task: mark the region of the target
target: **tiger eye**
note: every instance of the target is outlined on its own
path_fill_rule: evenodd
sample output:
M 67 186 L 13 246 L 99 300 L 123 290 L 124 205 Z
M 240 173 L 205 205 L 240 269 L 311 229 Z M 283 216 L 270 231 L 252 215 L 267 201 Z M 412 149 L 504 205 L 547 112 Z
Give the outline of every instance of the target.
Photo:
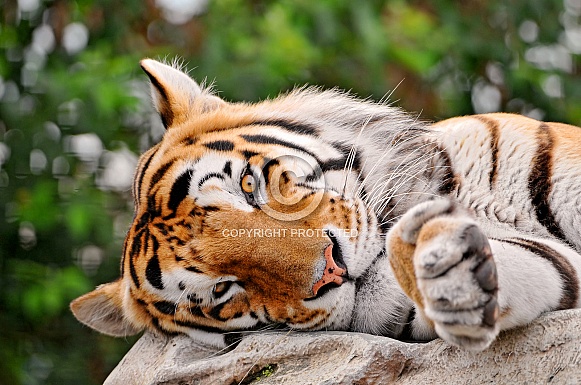
M 243 191 L 247 193 L 251 193 L 254 192 L 256 186 L 255 185 L 255 180 L 253 176 L 249 174 L 245 175 L 242 179 L 241 186 Z
M 231 282 L 227 281 L 223 281 L 225 282 L 220 282 L 215 285 L 214 288 L 213 293 L 218 296 L 223 294 L 228 290 L 231 285 Z

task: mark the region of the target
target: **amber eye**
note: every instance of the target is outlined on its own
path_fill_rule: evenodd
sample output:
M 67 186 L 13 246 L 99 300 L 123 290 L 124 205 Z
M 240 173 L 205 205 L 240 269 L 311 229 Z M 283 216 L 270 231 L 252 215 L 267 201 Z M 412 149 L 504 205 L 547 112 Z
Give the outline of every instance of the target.
M 255 189 L 256 186 L 255 179 L 252 175 L 248 174 L 242 178 L 241 185 L 242 190 L 247 193 L 253 193 Z
M 215 298 L 219 298 L 225 294 L 232 285 L 234 283 L 231 281 L 222 281 L 224 282 L 220 282 L 215 285 L 213 290 L 213 294 Z

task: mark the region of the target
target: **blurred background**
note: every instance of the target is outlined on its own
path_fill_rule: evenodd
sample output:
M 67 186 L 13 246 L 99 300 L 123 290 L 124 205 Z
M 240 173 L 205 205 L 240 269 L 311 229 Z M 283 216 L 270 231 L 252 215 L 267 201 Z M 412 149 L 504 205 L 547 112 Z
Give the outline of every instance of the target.
M 76 322 L 67 307 L 70 300 L 118 276 L 122 241 L 132 217 L 131 178 L 139 154 L 158 140 L 164 131 L 149 104 L 148 86 L 138 64 L 139 58 L 183 58 L 195 79 L 213 81 L 221 96 L 230 101 L 257 101 L 305 83 L 348 89 L 360 96 L 378 100 L 390 93 L 394 103 L 431 120 L 475 112 L 512 111 L 538 118 L 581 125 L 581 0 L 416 0 L 359 1 L 341 0 L 77 0 L 0 0 L 0 384 L 100 384 L 136 340 L 103 337 Z

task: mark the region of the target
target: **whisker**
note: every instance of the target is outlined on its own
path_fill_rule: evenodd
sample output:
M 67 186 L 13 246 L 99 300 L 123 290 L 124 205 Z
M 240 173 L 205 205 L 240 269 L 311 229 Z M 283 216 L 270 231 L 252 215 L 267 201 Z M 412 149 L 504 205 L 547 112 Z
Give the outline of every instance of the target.
M 355 159 L 357 151 L 357 145 L 362 134 L 364 130 L 372 119 L 373 115 L 370 115 L 366 120 L 362 126 L 351 148 L 344 166 L 343 171 L 344 176 L 342 192 L 342 196 L 344 196 L 347 185 L 348 179 L 352 169 Z
M 425 153 L 411 164 L 406 164 L 406 159 L 415 152 L 422 149 L 432 144 L 426 143 L 413 151 L 402 160 L 395 169 L 394 172 L 381 177 L 375 182 L 366 200 L 367 203 L 375 207 L 379 201 L 385 200 L 385 202 L 390 201 L 392 197 L 384 195 L 390 191 L 384 191 L 392 181 L 396 181 L 394 186 L 389 189 L 392 191 L 397 192 L 404 184 L 409 182 L 413 179 L 417 179 L 421 183 L 426 183 L 417 176 L 423 172 L 449 166 L 433 166 L 426 168 L 417 168 L 425 159 L 433 157 L 443 152 L 443 150 L 431 151 Z M 409 170 L 413 170 L 418 169 L 415 173 L 409 175 Z M 400 168 L 404 168 L 405 164 L 405 168 L 404 172 L 397 172 Z M 382 207 L 382 210 L 376 210 L 376 212 L 381 212 L 384 207 Z
M 173 318 L 175 322 L 178 313 L 179 305 L 180 301 L 184 294 L 185 294 L 186 290 L 183 290 L 179 296 L 176 302 L 175 303 L 174 315 Z M 189 298 L 188 301 L 189 302 Z M 189 305 L 189 303 L 187 304 Z
M 367 203 L 372 206 L 376 206 L 378 202 L 387 201 L 391 199 L 390 195 L 399 191 L 402 186 L 411 181 L 415 180 L 420 183 L 426 183 L 425 179 L 421 178 L 417 175 L 435 168 L 433 166 L 426 169 L 418 171 L 414 174 L 401 173 L 395 174 L 386 181 L 384 181 L 378 186 L 374 186 L 374 188 Z M 389 186 L 394 179 L 395 181 L 392 187 Z M 411 191 L 414 192 L 420 193 L 422 190 Z
M 361 192 L 366 182 L 367 177 L 373 174 L 373 172 L 380 163 L 383 158 L 387 155 L 390 150 L 401 144 L 411 140 L 415 138 L 415 136 L 411 135 L 408 136 L 404 135 L 406 131 L 412 131 L 411 129 L 402 130 L 396 137 L 397 138 L 392 138 L 392 142 L 390 146 L 386 150 L 382 156 L 376 161 L 376 163 L 368 173 L 366 177 L 362 180 L 358 190 L 356 194 L 354 194 L 356 188 L 358 187 L 355 182 L 354 187 L 351 193 L 351 196 L 358 196 Z M 356 180 L 360 180 L 359 179 L 364 169 L 364 166 L 362 166 Z M 415 117 L 414 122 L 419 118 Z M 370 117 L 366 124 L 370 121 L 371 117 Z M 362 128 L 359 135 L 363 132 Z M 391 97 L 391 94 L 387 95 Z M 367 161 L 366 159 L 364 165 Z
M 380 226 L 382 226 L 390 223 L 394 223 L 400 220 L 403 215 L 403 214 L 400 215 L 398 215 L 384 221 L 383 221 L 377 225 Z M 388 234 L 382 234 L 380 235 L 385 237 Z
M 372 187 L 369 197 L 368 202 L 373 199 L 377 196 L 374 192 L 378 183 L 382 181 L 381 187 L 383 188 L 387 186 L 390 182 L 396 178 L 406 174 L 409 169 L 413 168 L 422 162 L 426 158 L 433 156 L 428 153 L 423 155 L 419 158 L 415 160 L 413 164 L 406 166 L 406 162 L 410 156 L 417 151 L 419 151 L 429 144 L 424 144 L 410 153 L 403 159 L 400 162 L 390 174 L 386 174 L 378 179 Z M 407 169 L 402 172 L 398 172 L 405 167 Z M 384 182 L 383 181 L 386 177 L 388 180 Z M 401 183 L 397 186 L 397 187 L 401 187 Z M 420 171 L 425 171 L 424 169 Z
M 221 355 L 228 352 L 231 348 L 235 346 L 239 343 L 241 339 L 240 340 L 234 341 L 234 342 L 215 352 L 205 357 L 205 359 L 213 358 Z
M 377 199 L 374 203 L 373 206 L 376 212 L 381 213 L 388 203 L 395 197 L 399 196 L 403 196 L 415 194 L 426 194 L 432 196 L 438 196 L 437 194 L 424 191 L 416 190 L 418 191 L 411 191 L 395 194 L 397 195 L 391 194 L 385 197 L 381 206 L 377 210 L 375 207 L 381 200 Z M 399 191 L 401 186 L 407 183 L 413 179 L 417 179 L 421 183 L 426 182 L 418 177 L 417 174 L 425 171 L 423 169 L 415 174 L 408 175 L 406 179 L 400 180 L 398 184 L 389 190 L 395 192 Z M 435 169 L 438 167 L 431 167 L 426 170 Z M 394 209 L 399 202 L 399 201 L 394 205 Z
M 243 334 L 240 338 L 235 340 L 234 342 L 205 357 L 206 358 L 212 358 L 227 352 L 231 349 L 230 348 L 238 344 L 245 336 L 253 333 L 268 334 L 273 334 L 281 332 L 287 330 L 283 329 L 277 329 L 279 324 L 269 324 L 255 330 L 233 331 L 225 332 L 221 333 L 225 335 L 232 334 Z
M 381 156 L 376 162 L 363 180 L 360 184 L 356 192 L 353 196 L 359 196 L 363 190 L 368 179 L 373 175 L 376 168 L 383 165 L 382 161 L 387 155 L 391 154 L 400 147 L 407 142 L 417 139 L 415 136 L 411 135 L 408 136 L 404 135 L 405 131 L 403 131 L 398 137 L 394 139 L 394 142 L 389 145 Z M 419 151 L 431 143 L 427 143 L 417 148 L 416 148 L 405 156 L 400 162 L 396 168 L 396 170 L 400 167 L 402 167 L 406 160 L 416 152 Z M 411 131 L 410 129 L 406 131 Z

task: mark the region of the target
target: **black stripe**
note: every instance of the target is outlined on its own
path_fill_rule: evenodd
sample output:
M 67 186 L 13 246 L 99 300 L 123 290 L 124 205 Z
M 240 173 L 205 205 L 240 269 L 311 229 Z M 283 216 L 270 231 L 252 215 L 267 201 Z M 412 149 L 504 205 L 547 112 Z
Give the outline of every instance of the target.
M 236 332 L 229 332 L 225 334 L 224 335 L 224 343 L 230 350 L 233 349 L 242 341 L 242 337 L 243 337 L 242 333 Z
M 187 295 L 187 297 L 188 301 L 192 302 L 198 305 L 202 303 L 203 301 L 202 299 L 197 297 L 195 293 L 191 293 Z M 198 311 L 196 310 L 195 310 L 196 312 Z
M 141 250 L 143 233 L 142 231 L 139 235 L 134 233 L 133 240 L 131 247 L 131 256 L 133 257 L 138 256 L 141 254 Z
M 443 173 L 442 180 L 439 186 L 438 190 L 440 194 L 448 195 L 452 193 L 458 186 L 458 182 L 456 177 L 453 171 L 452 164 L 450 157 L 447 151 L 443 149 L 438 147 L 437 150 L 438 155 L 442 163 Z
M 180 142 L 180 143 L 186 146 L 188 146 L 196 144 L 198 140 L 198 138 L 192 137 L 188 137 L 184 139 Z
M 263 158 L 264 165 L 262 169 L 262 174 L 264 178 L 266 186 L 267 184 L 268 186 L 270 179 L 270 169 L 275 166 L 277 166 L 280 164 L 278 160 L 277 159 Z
M 212 142 L 204 143 L 203 145 L 208 148 L 213 150 L 220 151 L 232 151 L 234 148 L 234 143 L 230 141 L 226 140 L 218 140 Z
M 140 287 L 140 283 L 135 269 L 133 256 L 130 256 L 129 260 L 130 274 L 135 285 L 137 289 L 138 288 Z
M 150 212 L 146 210 L 139 218 L 135 223 L 134 228 L 136 232 L 138 232 L 148 224 L 151 218 Z
M 405 323 L 401 333 L 400 334 L 397 338 L 402 341 L 412 341 L 414 340 L 413 335 L 413 330 L 412 325 L 416 315 L 416 312 L 415 307 L 412 307 L 409 312 Z
M 139 177 L 137 178 L 137 182 L 134 187 L 134 199 L 138 202 L 141 196 L 141 188 L 145 174 L 154 156 L 156 155 L 157 151 L 157 147 L 159 147 L 159 144 L 158 144 L 150 150 L 151 152 L 150 156 L 147 159 L 144 164 L 141 162 L 139 163 L 144 165 L 143 166 L 139 168 Z
M 158 223 L 154 224 L 155 229 L 156 228 L 160 231 L 162 235 L 167 236 L 169 232 L 173 230 L 173 227 L 169 226 L 164 223 Z
M 318 170 L 320 169 L 316 169 L 314 170 L 304 178 L 305 182 L 310 182 L 317 181 L 322 177 L 322 173 Z
M 538 142 L 537 151 L 532 161 L 532 168 L 528 180 L 528 186 L 532 205 L 534 207 L 537 220 L 554 236 L 563 240 L 567 240 L 558 224 L 551 210 L 549 202 L 552 186 L 551 182 L 553 163 L 552 155 L 554 143 L 549 126 L 543 122 L 539 127 L 537 134 Z
M 324 162 L 319 159 L 317 155 L 301 146 L 293 143 L 270 136 L 261 134 L 253 135 L 245 134 L 240 136 L 250 143 L 263 144 L 269 144 L 278 145 L 294 149 L 305 153 L 313 157 L 320 166 L 323 172 L 333 170 L 342 170 L 345 166 L 346 158 L 332 159 Z M 354 170 L 356 165 L 358 168 L 360 161 L 356 154 L 356 158 L 354 162 Z
M 166 173 L 171 166 L 175 163 L 175 159 L 172 160 L 166 163 L 155 172 L 150 181 L 149 190 L 151 191 L 153 188 L 161 179 Z
M 177 320 L 174 320 L 174 323 L 179 326 L 185 327 L 193 329 L 197 329 L 208 333 L 219 334 L 223 334 L 224 331 L 218 328 L 214 327 L 200 325 L 193 322 Z
M 159 205 L 157 203 L 156 194 L 151 194 L 148 196 L 147 207 L 147 217 L 144 213 L 141 219 L 151 220 L 149 219 L 154 218 L 161 216 L 161 208 L 157 206 Z
M 208 315 L 214 319 L 221 321 L 227 321 L 228 319 L 221 316 L 220 313 L 224 307 L 228 302 L 229 301 L 226 301 L 213 307 L 208 313 Z
M 511 239 L 504 239 L 499 241 L 515 245 L 527 250 L 538 256 L 547 260 L 554 266 L 561 278 L 563 285 L 563 291 L 560 303 L 559 308 L 553 310 L 560 310 L 574 308 L 579 298 L 579 286 L 578 277 L 575 269 L 568 259 L 557 251 L 542 243 L 527 239 L 521 239 L 513 238 Z
M 157 310 L 164 314 L 170 315 L 174 315 L 176 311 L 177 307 L 177 304 L 172 302 L 164 301 L 157 301 L 159 302 L 154 302 L 153 305 Z
M 203 274 L 203 271 L 195 266 L 189 266 L 184 268 L 187 269 L 185 270 L 192 272 Z
M 135 267 L 135 258 L 141 255 L 142 244 L 142 240 L 144 236 L 144 231 L 140 234 L 134 234 L 132 241 L 131 249 L 131 253 L 129 257 L 130 270 L 130 274 L 135 285 L 138 289 L 140 286 L 140 282 Z
M 168 94 L 165 88 L 158 80 L 158 79 L 151 74 L 142 66 L 142 68 L 148 77 L 152 85 L 156 88 L 161 97 L 156 99 L 158 103 L 157 108 L 161 118 L 163 124 L 166 129 L 173 123 L 174 116 L 168 96 Z
M 126 255 L 127 253 L 128 241 L 129 243 L 129 237 L 126 236 L 124 240 L 124 242 L 122 252 L 122 257 L 120 266 L 121 270 L 121 277 L 123 277 L 124 276 Z
M 373 275 L 372 270 L 377 268 L 376 264 L 381 260 L 386 258 L 386 254 L 385 249 L 382 249 L 374 258 L 365 271 L 356 279 L 355 284 L 355 292 L 358 294 L 362 287 L 370 282 L 370 277 Z M 352 320 L 356 318 L 352 317 Z
M 152 316 L 151 321 L 153 326 L 159 331 L 163 334 L 171 336 L 175 336 L 180 334 L 178 332 L 172 331 L 167 330 L 167 329 L 160 325 L 159 320 L 157 317 Z
M 335 159 L 332 159 L 325 162 L 320 163 L 321 169 L 324 172 L 335 170 L 344 170 L 347 165 L 347 158 L 339 158 Z M 360 158 L 358 154 L 356 154 L 351 168 L 352 171 L 357 172 L 359 171 L 360 163 Z
M 169 243 L 171 243 L 175 241 L 175 244 L 176 242 L 178 246 L 183 246 L 187 243 L 185 241 L 180 238 L 176 236 L 171 236 L 166 239 L 166 241 Z
M 331 145 L 341 153 L 342 153 L 344 157 L 343 164 L 343 169 L 348 161 L 350 153 L 353 147 L 354 153 L 353 159 L 352 161 L 351 170 L 359 172 L 361 165 L 361 158 L 360 156 L 361 150 L 355 146 L 348 146 L 338 143 L 331 143 Z
M 489 183 L 491 187 L 496 184 L 497 175 L 498 171 L 498 148 L 499 134 L 498 125 L 494 124 L 489 126 L 491 137 L 491 141 L 490 145 L 491 149 L 491 168 L 489 178 Z
M 217 178 L 221 180 L 223 180 L 225 179 L 223 175 L 218 173 L 213 172 L 207 174 L 199 180 L 198 185 L 198 189 L 200 189 L 203 184 L 207 181 L 212 178 Z
M 154 254 L 147 264 L 146 271 L 146 278 L 152 286 L 162 291 L 164 288 L 162 277 L 162 273 L 157 254 Z
M 499 131 L 498 122 L 487 117 L 482 115 L 476 115 L 475 118 L 485 124 L 489 132 L 490 136 L 491 165 L 491 169 L 489 175 L 489 183 L 491 187 L 495 184 L 497 178 L 498 156 L 498 151 Z
M 159 243 L 156 237 L 154 236 L 152 236 L 151 239 L 152 239 L 153 247 L 153 252 L 156 256 L 159 249 Z M 148 235 L 149 237 L 149 233 L 148 231 Z
M 299 123 L 295 121 L 292 121 L 280 119 L 272 119 L 270 120 L 257 121 L 252 124 L 257 125 L 264 125 L 277 126 L 285 129 L 292 132 L 302 134 L 314 136 L 318 136 L 318 130 L 314 127 L 310 125 L 303 123 Z
M 203 318 L 207 318 L 207 317 L 203 312 L 202 308 L 199 306 L 190 306 L 189 309 L 189 313 L 195 316 L 201 317 Z M 197 299 L 194 303 L 200 304 L 201 302 L 201 300 Z
M 263 307 L 263 315 L 266 320 L 272 324 L 277 322 L 271 317 L 271 316 L 268 310 L 264 304 Z
M 303 147 L 293 143 L 270 136 L 266 135 L 258 134 L 256 135 L 244 134 L 240 136 L 248 142 L 259 144 L 271 144 L 278 145 L 298 150 L 307 154 L 316 159 L 319 164 L 321 163 L 316 155 Z
M 223 171 L 223 173 L 227 175 L 228 177 L 232 177 L 232 170 L 231 165 L 232 167 L 232 163 L 231 161 L 227 161 L 224 166 Z
M 176 179 L 174 183 L 170 192 L 169 200 L 167 205 L 170 210 L 175 212 L 181 202 L 185 199 L 188 194 L 189 187 L 191 182 L 192 174 L 193 174 L 191 170 L 188 170 Z
M 245 159 L 248 160 L 253 157 L 257 155 L 259 155 L 259 153 L 253 151 L 245 150 L 241 151 L 241 152 Z

